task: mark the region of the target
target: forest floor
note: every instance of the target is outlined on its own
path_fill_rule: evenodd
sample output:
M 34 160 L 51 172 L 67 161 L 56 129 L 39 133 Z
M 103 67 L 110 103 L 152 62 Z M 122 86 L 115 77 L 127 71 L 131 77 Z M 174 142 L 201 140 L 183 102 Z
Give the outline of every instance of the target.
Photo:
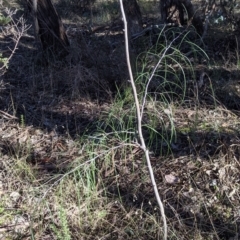
M 44 58 L 35 45 L 33 28 L 26 29 L 19 41 L 17 48 L 6 69 L 2 69 L 0 81 L 0 239 L 37 239 L 42 240 L 63 239 L 102 239 L 106 240 L 123 239 L 163 239 L 163 222 L 155 197 L 143 151 L 136 142 L 136 121 L 134 99 L 128 81 L 129 77 L 126 61 L 123 28 L 117 3 L 110 1 L 97 1 L 91 11 L 77 11 L 80 7 L 73 0 L 69 6 L 59 0 L 54 3 L 65 25 L 71 44 L 69 56 L 62 62 Z M 150 152 L 150 157 L 159 193 L 163 202 L 168 225 L 168 239 L 221 239 L 236 240 L 240 238 L 240 86 L 239 33 L 233 30 L 228 22 L 218 23 L 214 17 L 203 42 L 193 31 L 171 27 L 160 33 L 153 32 L 135 39 L 132 43 L 136 56 L 135 76 L 139 97 L 142 103 L 146 84 L 154 68 L 162 58 L 149 86 L 143 111 L 143 134 Z M 0 41 L 1 59 L 9 57 L 15 45 L 14 39 L 23 25 L 11 23 L 1 25 Z M 156 1 L 140 5 L 144 13 L 144 24 L 148 26 L 159 22 Z M 12 5 L 20 9 L 14 16 L 15 22 L 22 14 L 23 6 Z M 23 15 L 27 20 L 26 24 L 31 24 L 30 16 Z M 163 52 L 170 45 L 169 51 Z

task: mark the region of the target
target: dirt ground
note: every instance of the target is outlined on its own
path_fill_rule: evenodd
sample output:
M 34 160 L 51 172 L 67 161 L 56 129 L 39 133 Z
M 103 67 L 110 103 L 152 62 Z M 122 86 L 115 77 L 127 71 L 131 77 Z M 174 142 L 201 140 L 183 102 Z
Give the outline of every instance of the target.
M 17 48 L 6 69 L 0 74 L 0 214 L 0 239 L 162 239 L 162 221 L 149 177 L 142 150 L 135 143 L 134 129 L 136 122 L 133 100 L 128 84 L 128 71 L 126 62 L 122 22 L 117 3 L 110 1 L 98 1 L 89 9 L 83 9 L 73 0 L 67 7 L 65 1 L 54 1 L 56 8 L 63 20 L 71 44 L 69 56 L 62 61 L 49 60 L 37 50 L 32 26 L 23 33 Z M 240 177 L 240 132 L 239 109 L 240 105 L 239 90 L 240 86 L 239 59 L 239 34 L 227 20 L 219 23 L 221 15 L 212 17 L 206 37 L 203 41 L 193 32 L 176 42 L 174 46 L 183 55 L 175 55 L 182 64 L 178 64 L 169 57 L 168 68 L 162 63 L 158 72 L 149 86 L 148 98 L 143 117 L 143 133 L 151 154 L 151 160 L 159 192 L 163 201 L 169 229 L 169 239 L 240 239 L 239 181 Z M 138 76 L 148 76 L 158 60 L 152 51 L 162 51 L 158 33 L 151 32 L 132 41 L 133 49 L 138 59 L 136 65 L 136 80 L 140 97 L 146 80 Z M 74 187 L 69 187 L 73 177 L 67 174 L 95 157 L 94 184 L 97 196 L 88 207 L 89 194 L 84 195 L 78 211 L 74 208 L 77 201 Z M 12 23 L 1 26 L 0 47 L 3 58 L 9 57 L 15 45 L 13 38 L 24 24 L 20 23 L 17 28 Z M 144 3 L 140 1 L 145 26 L 158 23 L 160 18 L 156 1 Z M 62 218 L 57 215 L 60 211 L 56 202 L 61 178 L 66 174 L 69 179 L 62 183 L 65 188 L 63 196 L 68 228 L 65 230 Z M 14 17 L 15 21 L 21 16 L 25 9 L 23 4 L 15 3 L 8 7 L 20 9 Z M 40 199 L 46 202 L 40 214 L 36 207 Z M 31 16 L 23 14 L 27 25 L 31 24 Z M 105 213 L 95 216 L 96 209 Z M 169 29 L 163 37 L 172 36 Z M 168 82 L 162 81 L 167 71 Z M 179 34 L 179 28 L 173 30 L 173 34 Z M 185 63 L 180 56 L 187 56 Z M 81 223 L 81 218 L 89 224 Z

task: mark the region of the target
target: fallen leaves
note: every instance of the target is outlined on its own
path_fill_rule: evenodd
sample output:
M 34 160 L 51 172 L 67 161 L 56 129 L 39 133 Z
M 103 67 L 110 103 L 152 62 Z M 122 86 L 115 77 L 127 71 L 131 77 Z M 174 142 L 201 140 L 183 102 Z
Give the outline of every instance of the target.
M 177 177 L 173 174 L 167 174 L 166 176 L 165 174 L 165 179 L 167 183 L 171 184 L 175 184 L 179 182 L 180 182 L 179 178 Z

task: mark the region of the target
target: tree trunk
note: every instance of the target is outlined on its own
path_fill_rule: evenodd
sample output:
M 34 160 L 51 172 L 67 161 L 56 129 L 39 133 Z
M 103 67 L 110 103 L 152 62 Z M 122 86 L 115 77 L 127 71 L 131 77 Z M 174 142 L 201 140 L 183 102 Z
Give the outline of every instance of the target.
M 143 28 L 142 21 L 142 17 L 138 3 L 137 4 L 136 0 L 123 0 L 123 4 L 127 20 L 129 34 L 130 34 L 131 37 L 134 34 L 141 32 Z
M 140 9 L 138 4 L 136 0 L 123 0 L 123 5 L 126 17 L 128 30 L 128 34 L 129 50 L 130 59 L 133 73 L 134 75 L 136 72 L 136 53 L 132 44 L 131 43 L 131 37 L 135 34 L 140 32 L 143 30 L 142 17 Z
M 201 35 L 202 35 L 204 30 L 203 23 L 198 13 L 194 8 L 191 2 L 191 0 L 181 0 L 181 1 L 185 8 L 187 12 L 188 16 L 188 25 L 192 24 L 195 28 L 197 32 Z
M 184 10 L 181 2 L 180 1 L 182 0 L 160 0 L 160 7 L 161 15 L 163 23 L 171 23 L 179 25 L 177 26 L 182 26 L 184 23 Z
M 69 42 L 63 25 L 61 20 L 56 11 L 51 1 L 52 0 L 28 0 L 28 6 L 30 9 L 33 16 L 34 22 L 35 34 L 36 38 L 40 40 L 43 51 L 50 53 L 54 57 L 65 57 L 68 53 L 67 47 L 69 46 Z
M 162 20 L 165 23 L 172 23 L 177 25 L 180 26 L 184 25 L 184 12 L 186 12 L 188 19 L 187 23 L 188 25 L 192 24 L 196 29 L 197 32 L 201 35 L 203 32 L 203 24 L 200 17 L 196 11 L 195 10 L 191 2 L 191 0 L 160 0 L 160 8 Z

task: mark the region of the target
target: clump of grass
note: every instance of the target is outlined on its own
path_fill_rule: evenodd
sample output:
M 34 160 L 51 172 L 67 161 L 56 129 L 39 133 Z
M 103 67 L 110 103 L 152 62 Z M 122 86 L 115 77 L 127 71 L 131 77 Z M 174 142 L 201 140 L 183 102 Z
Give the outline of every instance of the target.
M 167 152 L 170 153 L 171 146 L 176 140 L 176 131 L 174 117 L 174 110 L 178 107 L 185 104 L 186 100 L 193 96 L 189 90 L 194 91 L 193 89 L 197 87 L 197 83 L 196 74 L 194 70 L 194 65 L 198 63 L 199 59 L 207 59 L 206 53 L 194 42 L 189 40 L 194 36 L 195 32 L 191 30 L 187 31 L 174 28 L 170 28 L 165 30 L 160 31 L 157 36 L 154 36 L 156 40 L 155 44 L 146 52 L 141 53 L 138 58 L 138 76 L 136 82 L 141 90 L 139 93 L 142 99 L 142 107 L 143 117 L 145 124 L 146 131 L 150 133 L 147 136 L 150 149 L 153 149 L 159 153 Z M 200 41 L 198 37 L 196 41 Z M 147 111 L 143 111 L 146 107 Z
M 191 31 L 180 31 L 174 28 L 159 33 L 156 43 L 146 52 L 143 52 L 138 59 L 140 65 L 137 82 L 147 87 L 147 92 L 155 98 L 161 101 L 170 103 L 176 98 L 181 101 L 184 101 L 186 95 L 187 87 L 192 82 L 196 82 L 196 78 L 194 70 L 194 63 L 198 63 L 199 58 L 207 59 L 206 53 L 195 43 L 189 40 L 192 33 Z

